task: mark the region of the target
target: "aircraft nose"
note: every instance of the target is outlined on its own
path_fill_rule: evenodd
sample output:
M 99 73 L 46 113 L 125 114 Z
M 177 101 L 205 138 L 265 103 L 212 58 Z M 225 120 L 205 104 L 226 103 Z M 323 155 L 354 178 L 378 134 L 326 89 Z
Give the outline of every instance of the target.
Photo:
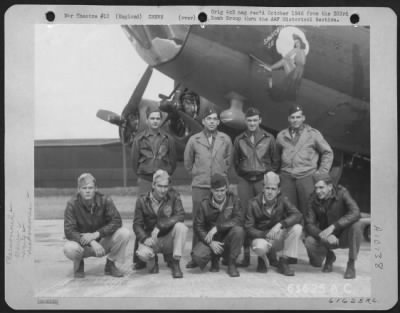
M 182 48 L 186 38 L 189 32 L 190 26 L 186 25 L 123 25 L 121 26 L 143 60 L 151 66 L 156 66 L 162 63 L 164 63 L 170 60 L 176 56 Z

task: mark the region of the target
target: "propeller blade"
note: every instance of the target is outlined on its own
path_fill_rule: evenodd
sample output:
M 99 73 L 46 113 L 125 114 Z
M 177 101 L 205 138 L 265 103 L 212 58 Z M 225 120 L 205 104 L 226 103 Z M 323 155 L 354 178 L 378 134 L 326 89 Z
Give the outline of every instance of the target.
M 141 78 L 129 100 L 122 113 L 122 117 L 126 117 L 129 113 L 134 112 L 138 109 L 139 104 L 143 96 L 145 90 L 148 84 L 151 77 L 153 71 L 152 67 L 148 66 Z
M 123 122 L 123 120 L 121 118 L 121 116 L 111 111 L 105 110 L 98 110 L 96 114 L 97 117 L 107 122 L 120 126 Z
M 174 84 L 174 88 L 168 96 L 167 96 L 163 94 L 159 94 L 158 97 L 162 100 L 164 100 L 171 99 L 171 98 L 176 92 L 180 86 L 181 84 L 176 82 L 175 80 Z
M 180 117 L 184 120 L 185 124 L 189 126 L 192 135 L 193 134 L 199 132 L 202 130 L 203 130 L 203 126 L 196 120 L 189 115 L 187 114 L 182 111 L 177 111 Z

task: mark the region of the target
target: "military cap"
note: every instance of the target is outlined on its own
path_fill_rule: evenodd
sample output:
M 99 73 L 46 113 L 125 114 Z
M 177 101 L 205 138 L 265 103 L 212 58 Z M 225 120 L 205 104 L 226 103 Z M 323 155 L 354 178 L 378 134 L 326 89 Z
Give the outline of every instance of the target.
M 249 117 L 257 115 L 260 116 L 260 112 L 257 108 L 251 107 L 249 108 L 248 108 L 245 114 L 246 119 L 248 117 Z
M 160 113 L 160 117 L 162 117 L 162 113 L 160 109 L 158 108 L 160 107 L 147 107 L 146 112 L 146 118 L 148 118 L 149 117 L 151 113 L 158 112 Z
M 292 115 L 292 114 L 297 112 L 300 111 L 304 112 L 303 107 L 300 105 L 296 104 L 292 104 L 289 108 L 289 112 L 288 110 L 289 116 Z
M 77 181 L 78 187 L 79 188 L 80 188 L 92 182 L 96 185 L 96 180 L 92 174 L 88 173 L 84 173 L 79 176 Z
M 214 174 L 211 178 L 211 188 L 214 189 L 220 188 L 226 186 L 227 186 L 227 181 L 225 177 L 220 174 L 216 173 L 218 174 Z
M 313 178 L 314 184 L 318 183 L 319 181 L 323 181 L 327 184 L 332 184 L 333 182 L 333 180 L 329 173 L 324 173 L 316 172 L 313 174 Z
M 278 185 L 280 184 L 280 180 L 279 175 L 271 171 L 268 171 L 264 176 L 264 184 L 273 184 Z
M 204 111 L 203 115 L 203 119 L 212 114 L 217 114 L 217 116 L 219 116 L 217 111 L 216 110 L 213 106 L 212 106 L 208 108 Z

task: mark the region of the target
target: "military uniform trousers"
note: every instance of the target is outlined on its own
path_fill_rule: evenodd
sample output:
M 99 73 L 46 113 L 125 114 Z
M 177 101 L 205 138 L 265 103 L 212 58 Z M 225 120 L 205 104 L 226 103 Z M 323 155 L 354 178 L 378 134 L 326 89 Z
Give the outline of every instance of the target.
M 237 192 L 241 205 L 242 213 L 244 218 L 246 217 L 248 206 L 249 201 L 261 192 L 263 191 L 263 181 L 262 179 L 258 181 L 249 181 L 239 176 L 237 188 Z M 251 239 L 247 236 L 245 236 L 244 247 L 250 247 L 251 241 Z
M 300 238 L 302 233 L 302 227 L 300 224 L 296 224 L 291 227 L 281 230 L 278 237 L 270 243 L 273 245 L 269 247 L 277 252 L 282 251 L 282 255 L 287 257 L 298 258 L 298 251 L 300 242 Z M 257 238 L 252 241 L 251 247 L 254 252 L 259 256 L 264 258 L 269 251 L 266 247 L 270 244 L 266 244 L 267 240 L 263 238 Z
M 208 198 L 210 194 L 210 188 L 192 187 L 192 220 L 194 224 L 195 217 L 200 206 L 201 202 L 204 198 Z M 192 252 L 196 245 L 199 241 L 197 234 L 193 231 L 192 244 Z
M 153 251 L 154 254 L 161 253 L 166 254 L 172 254 L 174 258 L 179 258 L 182 256 L 185 244 L 188 228 L 184 223 L 179 222 L 174 225 L 171 231 L 164 236 L 157 238 L 157 242 L 152 246 L 150 247 Z M 141 248 L 142 250 L 143 245 L 139 245 L 138 252 L 141 256 L 140 259 L 145 262 L 150 262 L 153 258 L 149 257 L 142 257 L 146 254 L 141 252 Z
M 130 232 L 128 229 L 121 227 L 110 236 L 104 237 L 98 242 L 102 245 L 106 253 L 109 260 L 124 263 L 126 247 L 130 239 Z M 92 257 L 96 257 L 95 253 L 93 249 L 90 245 L 82 246 L 75 241 L 68 241 L 64 244 L 64 253 L 66 257 L 75 262 L 79 262 L 83 258 Z
M 243 227 L 239 226 L 234 226 L 224 234 L 215 234 L 213 240 L 222 242 L 224 243 L 222 256 L 227 259 L 232 260 L 236 260 L 240 253 L 242 245 L 244 240 L 245 234 Z M 209 246 L 203 242 L 199 241 L 194 248 L 192 253 L 192 257 L 194 261 L 202 270 L 211 259 L 215 255 Z
M 290 174 L 282 173 L 280 174 L 281 181 L 280 188 L 283 195 L 288 197 L 289 201 L 297 207 L 304 216 L 306 212 L 308 204 L 308 200 L 311 194 L 314 190 L 314 182 L 311 174 L 302 178 L 298 178 L 292 177 Z
M 152 182 L 140 177 L 138 177 L 137 180 L 138 191 L 138 195 L 145 194 L 151 191 L 152 191 Z M 137 240 L 135 239 L 134 245 L 133 258 L 133 263 L 136 263 L 141 260 L 137 256 L 136 252 L 138 248 L 139 244 Z
M 321 242 L 322 241 L 311 236 L 306 237 L 304 244 L 307 250 L 308 255 L 310 259 L 315 265 L 321 266 L 323 261 L 327 254 L 328 249 L 345 248 L 349 248 L 349 259 L 356 260 L 358 255 L 362 239 L 362 224 L 359 220 L 343 230 L 338 237 L 339 241 L 339 245 L 331 245 L 327 243 L 325 244 Z

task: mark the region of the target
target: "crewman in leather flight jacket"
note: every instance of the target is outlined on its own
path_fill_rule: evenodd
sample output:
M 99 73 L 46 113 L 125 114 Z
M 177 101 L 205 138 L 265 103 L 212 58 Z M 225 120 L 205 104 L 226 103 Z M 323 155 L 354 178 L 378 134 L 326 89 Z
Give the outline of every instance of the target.
M 219 272 L 219 260 L 221 256 L 228 260 L 228 274 L 232 277 L 238 277 L 240 275 L 236 267 L 236 260 L 240 252 L 243 242 L 245 233 L 242 225 L 242 221 L 240 203 L 236 195 L 228 190 L 228 183 L 225 177 L 219 174 L 214 174 L 211 179 L 211 195 L 207 198 L 203 199 L 196 214 L 194 224 L 194 231 L 198 236 L 200 240 L 193 249 L 192 257 L 195 262 L 202 270 L 211 259 L 211 272 Z
M 263 190 L 263 180 L 264 174 L 270 171 L 276 172 L 279 167 L 279 156 L 276 150 L 275 139 L 273 135 L 260 128 L 261 120 L 260 111 L 256 108 L 250 107 L 245 114 L 247 129 L 235 139 L 233 150 L 233 162 L 236 172 L 239 177 L 237 188 L 242 210 L 243 218 L 245 218 L 249 200 L 253 198 Z M 244 246 L 244 255 L 243 260 L 237 266 L 247 267 L 250 263 L 250 240 L 245 237 Z M 270 258 L 277 258 L 273 253 Z
M 362 238 L 362 223 L 359 221 L 360 217 L 360 210 L 357 204 L 353 199 L 347 189 L 339 185 L 335 187 L 329 174 L 314 174 L 315 191 L 310 198 L 309 205 L 305 218 L 305 225 L 309 236 L 305 239 L 305 244 L 310 260 L 310 264 L 316 267 L 320 267 L 324 258 L 326 258 L 322 272 L 332 272 L 334 263 L 336 257 L 332 249 L 341 248 L 349 248 L 348 262 L 344 276 L 345 279 L 352 279 L 356 277 L 355 264 L 359 251 Z
M 267 273 L 267 262 L 266 255 L 271 248 L 277 251 L 282 250 L 282 255 L 279 260 L 278 271 L 287 276 L 292 276 L 295 274 L 293 269 L 289 265 L 289 258 L 297 259 L 298 255 L 298 250 L 302 228 L 301 224 L 302 216 L 296 207 L 285 196 L 280 194 L 279 184 L 280 182 L 279 176 L 273 172 L 268 172 L 264 177 L 264 191 L 251 200 L 248 209 L 245 224 L 245 228 L 252 241 L 251 245 L 253 250 L 258 256 L 258 261 L 257 272 Z
M 163 253 L 165 257 L 169 267 L 171 267 L 173 278 L 183 278 L 179 263 L 182 256 L 188 229 L 184 224 L 184 212 L 180 196 L 170 185 L 170 178 L 167 172 L 163 170 L 157 170 L 153 177 L 153 188 L 151 192 L 139 196 L 136 203 L 133 224 L 133 229 L 136 236 L 136 240 L 140 243 L 137 252 L 138 257 L 144 262 L 148 263 L 149 273 L 158 273 L 159 269 L 157 253 Z
M 116 277 L 122 277 L 123 273 L 115 266 L 115 260 L 124 264 L 125 256 L 125 250 L 130 238 L 130 233 L 128 229 L 122 227 L 121 217 L 112 200 L 109 196 L 106 196 L 97 191 L 96 180 L 90 173 L 84 173 L 78 177 L 78 193 L 67 204 L 64 215 L 64 230 L 67 241 L 64 246 L 64 253 L 69 259 L 73 261 L 74 275 L 75 278 L 82 278 L 85 276 L 84 269 L 84 258 L 93 257 L 102 257 L 107 254 L 107 259 L 104 271 L 106 275 L 110 275 Z
M 133 141 L 131 153 L 133 170 L 138 177 L 137 182 L 139 196 L 152 190 L 152 178 L 157 169 L 163 169 L 172 175 L 176 167 L 176 150 L 174 140 L 172 136 L 161 129 L 160 129 L 162 114 L 159 108 L 149 108 L 146 110 L 147 122 L 147 128 L 137 134 Z M 136 253 L 136 251 L 139 243 L 135 242 L 134 253 L 134 257 L 135 269 L 140 269 L 145 267 L 145 264 L 138 259 Z

